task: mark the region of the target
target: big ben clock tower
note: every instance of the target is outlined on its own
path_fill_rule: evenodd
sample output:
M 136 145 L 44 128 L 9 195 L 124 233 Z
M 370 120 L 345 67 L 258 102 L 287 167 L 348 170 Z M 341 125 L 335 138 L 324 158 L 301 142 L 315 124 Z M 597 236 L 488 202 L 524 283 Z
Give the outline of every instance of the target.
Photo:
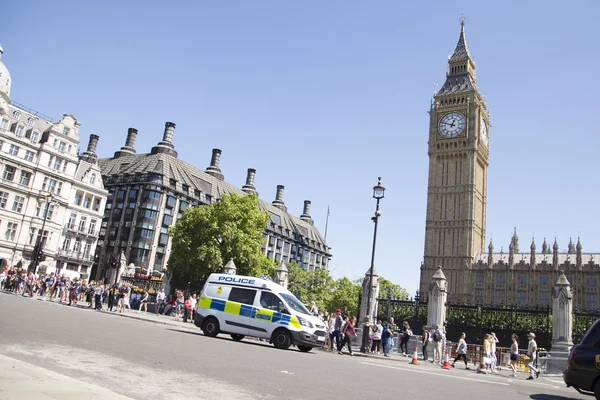
M 420 290 L 422 300 L 427 297 L 429 283 L 438 266 L 442 267 L 448 282 L 448 302 L 465 302 L 471 299 L 471 285 L 470 270 L 475 255 L 484 252 L 486 217 L 487 171 L 489 160 L 489 116 L 485 103 L 476 86 L 475 64 L 470 55 L 465 38 L 463 17 L 458 44 L 449 60 L 445 83 L 435 95 L 430 111 L 430 121 L 428 146 L 429 168 L 424 257 L 421 269 Z

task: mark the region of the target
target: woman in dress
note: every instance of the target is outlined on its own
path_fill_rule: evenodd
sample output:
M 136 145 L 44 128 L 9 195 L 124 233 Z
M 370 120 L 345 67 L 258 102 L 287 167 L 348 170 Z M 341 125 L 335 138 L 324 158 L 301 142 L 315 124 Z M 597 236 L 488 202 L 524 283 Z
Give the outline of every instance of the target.
M 144 309 L 144 313 L 148 312 L 147 311 L 147 305 L 149 296 L 147 290 L 145 290 L 140 301 L 139 310 L 138 308 L 138 313 L 141 312 L 142 306 Z
M 510 353 L 510 367 L 513 372 L 510 376 L 512 377 L 516 377 L 517 375 L 517 368 L 519 356 L 518 350 L 519 350 L 518 338 L 517 335 L 513 334 L 512 337 L 512 341 Z

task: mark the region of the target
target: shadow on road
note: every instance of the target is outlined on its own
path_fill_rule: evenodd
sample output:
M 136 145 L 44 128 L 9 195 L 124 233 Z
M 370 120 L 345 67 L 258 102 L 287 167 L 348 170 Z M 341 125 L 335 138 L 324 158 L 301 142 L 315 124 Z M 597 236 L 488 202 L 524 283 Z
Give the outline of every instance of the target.
M 276 351 L 281 351 L 270 344 L 266 341 L 263 342 L 253 339 L 249 340 L 243 340 L 242 342 L 245 344 L 265 348 Z M 205 336 L 201 331 L 197 332 L 190 331 L 171 328 L 166 330 L 170 331 L 192 335 L 202 336 L 205 337 Z M 219 340 L 235 342 L 232 338 L 225 336 L 219 336 L 210 339 Z M 294 347 L 291 347 L 290 350 L 299 352 L 300 353 L 304 353 Z M 313 351 L 305 353 L 304 354 L 312 355 L 316 354 L 314 350 Z
M 579 400 L 582 398 L 568 397 L 561 396 L 546 394 L 533 394 L 529 397 L 533 400 Z

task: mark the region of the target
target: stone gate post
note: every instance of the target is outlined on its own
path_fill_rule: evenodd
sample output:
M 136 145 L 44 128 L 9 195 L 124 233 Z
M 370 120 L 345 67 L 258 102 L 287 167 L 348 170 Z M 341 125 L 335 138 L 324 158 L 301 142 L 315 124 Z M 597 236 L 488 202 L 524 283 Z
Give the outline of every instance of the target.
M 447 280 L 440 266 L 432 278 L 429 288 L 428 310 L 427 325 L 429 327 L 438 326 L 441 330 L 446 319 L 447 284 Z
M 225 274 L 236 275 L 237 269 L 233 260 L 232 258 L 223 268 L 223 273 Z
M 573 321 L 572 308 L 572 300 L 573 298 L 569 282 L 564 274 L 564 271 L 560 271 L 560 275 L 552 292 L 552 338 L 550 356 L 548 363 L 548 372 L 560 374 L 566 369 L 570 349 L 573 345 L 572 336 Z
M 380 287 L 379 282 L 379 277 L 377 271 L 373 267 L 373 280 L 371 288 L 371 295 L 370 310 L 367 311 L 367 304 L 368 290 L 370 282 L 370 267 L 366 273 L 363 281 L 360 308 L 359 321 L 361 325 L 365 322 L 367 317 L 369 318 L 369 322 L 373 322 L 374 319 L 376 319 L 378 302 L 377 301 L 379 294 Z
M 275 273 L 274 282 L 278 284 L 287 289 L 288 285 L 288 270 L 287 265 L 282 260 L 281 262 L 275 271 Z

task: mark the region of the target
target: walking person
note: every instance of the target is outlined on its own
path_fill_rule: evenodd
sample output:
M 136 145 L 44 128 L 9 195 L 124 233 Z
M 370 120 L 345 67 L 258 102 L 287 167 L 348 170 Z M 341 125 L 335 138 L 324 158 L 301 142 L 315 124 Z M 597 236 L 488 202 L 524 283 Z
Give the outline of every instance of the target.
M 183 322 L 186 323 L 188 322 L 188 319 L 191 319 L 192 303 L 191 298 L 189 295 L 186 300 L 184 302 L 184 309 Z
M 334 324 L 334 328 L 333 339 L 335 340 L 335 344 L 334 345 L 339 348 L 339 346 L 341 342 L 341 331 L 343 323 L 343 318 L 341 314 L 341 309 L 337 309 L 336 311 L 336 315 Z
M 490 342 L 490 346 L 491 370 L 494 373 L 498 373 L 497 367 L 498 361 L 496 350 L 497 344 L 499 341 L 496 336 L 494 332 L 492 332 L 489 338 Z
M 377 321 L 372 327 L 372 340 L 371 353 L 380 354 L 380 349 L 381 345 L 382 335 L 383 328 L 381 324 L 381 320 L 377 320 Z
M 491 365 L 491 359 L 490 355 L 491 347 L 490 343 L 489 334 L 485 334 L 483 344 L 483 356 L 482 354 L 480 365 L 477 372 L 480 373 L 486 374 L 490 372 L 489 366 Z
M 403 326 L 401 331 L 402 333 L 402 337 L 400 341 L 400 350 L 405 357 L 408 353 L 408 343 L 412 334 L 408 321 L 404 321 Z
M 433 345 L 434 345 L 433 363 L 440 363 L 441 365 L 442 357 L 442 352 L 443 336 L 440 330 L 438 325 L 434 325 L 434 330 L 432 336 Z
M 530 371 L 530 375 L 526 380 L 533 380 L 535 373 L 535 378 L 539 378 L 540 373 L 539 369 L 534 366 L 537 356 L 537 344 L 535 340 L 535 334 L 531 332 L 528 335 L 528 339 L 529 339 L 527 355 L 528 360 L 526 364 Z
M 428 327 L 425 325 L 423 328 L 422 343 L 423 361 L 428 361 L 428 346 L 430 338 L 430 333 L 429 335 Z
M 354 327 L 355 319 L 352 315 L 347 321 L 344 327 L 342 332 L 343 338 L 338 348 L 338 354 L 343 354 L 342 352 L 344 345 L 348 344 L 349 355 L 351 356 L 353 355 L 352 350 L 352 344 L 356 337 L 356 333 Z
M 149 297 L 148 291 L 146 290 L 145 290 L 140 301 L 139 307 L 138 309 L 138 313 L 141 312 L 141 309 L 144 308 L 144 313 L 147 313 L 147 305 Z
M 517 377 L 517 367 L 519 356 L 518 350 L 519 350 L 518 338 L 517 335 L 513 334 L 512 337 L 512 342 L 510 352 L 510 367 L 513 372 L 510 376 L 513 377 Z
M 462 332 L 460 336 L 460 337 L 457 349 L 457 355 L 452 364 L 451 363 L 452 368 L 455 368 L 455 364 L 458 360 L 463 359 L 465 364 L 465 368 L 466 370 L 470 370 L 469 366 L 468 368 L 467 352 L 466 333 Z
M 390 326 L 388 322 L 384 320 L 382 325 L 383 329 L 382 328 L 381 344 L 383 347 L 383 354 L 385 357 L 389 357 L 389 349 L 388 344 L 390 341 Z

